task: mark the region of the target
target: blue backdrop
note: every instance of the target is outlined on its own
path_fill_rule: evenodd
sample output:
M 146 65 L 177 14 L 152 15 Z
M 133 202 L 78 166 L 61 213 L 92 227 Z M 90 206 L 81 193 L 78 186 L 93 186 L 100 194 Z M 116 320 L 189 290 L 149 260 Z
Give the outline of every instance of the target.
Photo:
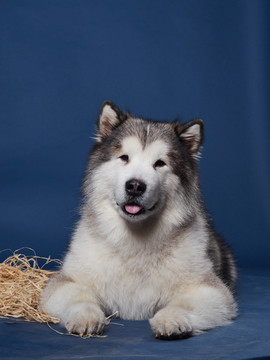
M 206 134 L 201 167 L 201 180 L 204 197 L 217 228 L 234 248 L 240 266 L 269 267 L 270 239 L 270 143 L 269 138 L 270 60 L 270 2 L 266 0 L 177 0 L 43 0 L 0 0 L 0 80 L 1 148 L 0 209 L 1 249 L 28 246 L 34 248 L 39 255 L 61 257 L 65 250 L 74 224 L 78 217 L 79 190 L 88 152 L 95 132 L 94 125 L 101 103 L 106 99 L 112 99 L 121 109 L 128 109 L 136 114 L 160 120 L 173 120 L 178 115 L 184 122 L 198 116 L 205 120 Z

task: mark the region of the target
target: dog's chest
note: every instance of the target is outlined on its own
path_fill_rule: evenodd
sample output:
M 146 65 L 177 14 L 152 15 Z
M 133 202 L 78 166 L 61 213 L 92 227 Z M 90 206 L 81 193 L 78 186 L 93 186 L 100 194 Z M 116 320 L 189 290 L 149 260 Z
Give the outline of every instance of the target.
M 120 317 L 127 319 L 147 319 L 153 316 L 156 311 L 167 304 L 175 289 L 195 281 L 203 270 L 205 261 L 200 261 L 198 248 L 194 253 L 194 246 L 188 241 L 184 244 L 171 247 L 168 251 L 168 247 L 159 250 L 152 248 L 152 250 L 138 247 L 134 250 L 134 246 L 124 244 L 116 251 L 104 241 L 95 242 L 88 238 L 88 241 L 77 241 L 72 244 L 72 248 L 66 259 L 64 266 L 64 271 L 68 275 L 87 286 L 94 286 L 98 297 L 106 313 L 111 314 L 119 310 Z
M 166 262 L 158 264 L 148 259 L 141 256 L 126 260 L 116 259 L 109 264 L 104 272 L 99 274 L 98 279 L 99 285 L 98 290 L 107 312 L 112 313 L 119 311 L 120 318 L 129 319 L 146 319 L 152 317 L 156 310 L 166 303 L 173 284 L 177 281 L 169 266 L 166 266 Z

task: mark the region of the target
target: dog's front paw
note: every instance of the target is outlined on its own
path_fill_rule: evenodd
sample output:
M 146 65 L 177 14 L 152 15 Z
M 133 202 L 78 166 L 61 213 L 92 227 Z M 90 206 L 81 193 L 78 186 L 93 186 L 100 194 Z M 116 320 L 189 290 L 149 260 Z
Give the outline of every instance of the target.
M 78 303 L 72 305 L 68 308 L 63 322 L 66 328 L 69 333 L 77 334 L 81 336 L 85 336 L 101 334 L 103 331 L 104 325 L 106 324 L 106 320 L 103 312 L 97 306 L 82 302 Z
M 159 310 L 151 320 L 150 318 L 150 324 L 156 338 L 166 340 L 183 339 L 188 337 L 192 335 L 192 328 L 188 313 L 179 307 L 169 307 L 169 306 Z

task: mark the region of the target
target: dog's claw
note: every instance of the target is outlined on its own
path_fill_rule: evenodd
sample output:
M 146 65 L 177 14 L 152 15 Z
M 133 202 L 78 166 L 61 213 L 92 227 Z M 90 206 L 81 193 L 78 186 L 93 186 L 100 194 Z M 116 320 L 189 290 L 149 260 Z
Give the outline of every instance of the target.
M 175 340 L 186 339 L 192 336 L 192 332 L 182 332 L 180 333 L 162 334 L 155 334 L 155 338 L 162 340 Z

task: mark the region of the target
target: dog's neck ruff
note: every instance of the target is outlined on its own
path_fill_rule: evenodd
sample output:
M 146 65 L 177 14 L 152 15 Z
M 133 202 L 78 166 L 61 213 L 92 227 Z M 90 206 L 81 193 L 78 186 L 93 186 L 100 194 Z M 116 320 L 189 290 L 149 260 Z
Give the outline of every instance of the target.
M 187 218 L 181 217 L 181 213 L 177 215 L 175 211 L 171 211 L 168 209 L 164 209 L 162 214 L 152 216 L 144 220 L 133 222 L 121 217 L 116 209 L 107 206 L 105 211 L 101 214 L 101 213 L 86 212 L 85 214 L 88 219 L 89 231 L 96 227 L 97 231 L 95 235 L 122 253 L 128 252 L 130 256 L 134 251 L 134 254 L 143 249 L 147 252 L 147 249 L 152 252 L 159 251 L 169 245 L 168 243 L 168 239 L 176 239 L 178 234 L 187 229 L 191 224 L 191 218 L 193 223 L 195 217 Z M 130 211 L 136 211 L 139 209 L 134 209 Z

